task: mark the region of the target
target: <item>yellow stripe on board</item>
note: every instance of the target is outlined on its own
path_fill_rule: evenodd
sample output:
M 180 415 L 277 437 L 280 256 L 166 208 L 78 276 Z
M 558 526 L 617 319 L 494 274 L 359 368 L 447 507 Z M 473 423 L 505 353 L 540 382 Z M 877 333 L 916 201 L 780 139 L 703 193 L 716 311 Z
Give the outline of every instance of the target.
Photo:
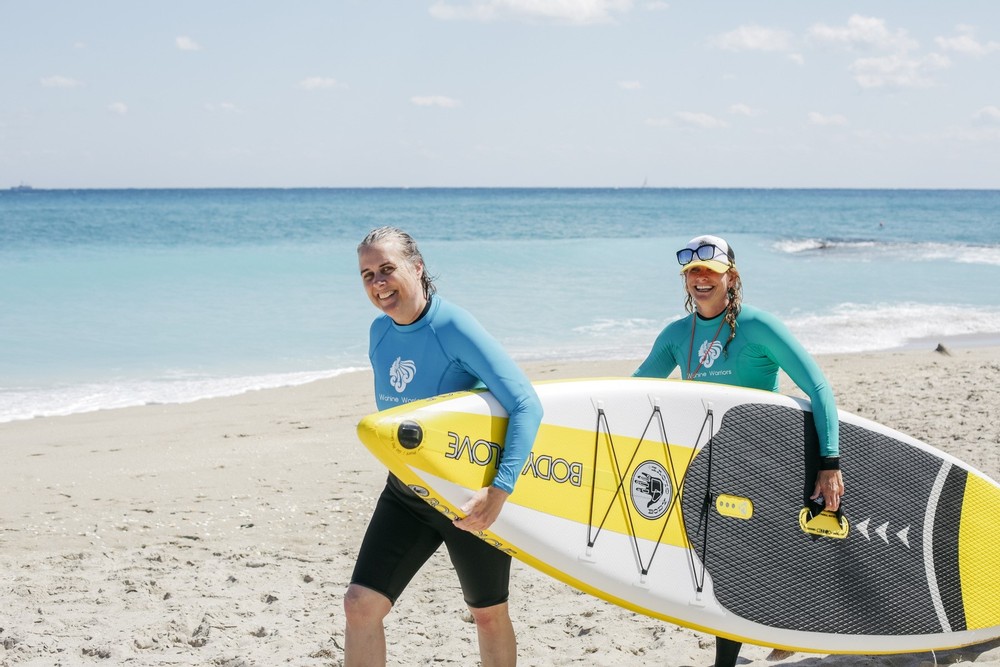
M 586 525 L 589 521 L 605 530 L 682 547 L 688 546 L 681 522 L 680 500 L 677 496 L 677 479 L 685 473 L 692 449 L 672 444 L 668 452 L 663 443 L 602 434 L 595 437 L 594 431 L 542 424 L 533 448 L 516 484 L 515 492 L 508 502 Z M 407 465 L 471 489 L 477 489 L 490 483 L 495 473 L 507 419 L 463 413 L 418 417 L 424 434 L 419 454 L 407 459 Z M 596 479 L 594 473 L 595 441 L 597 448 Z M 591 486 L 597 487 L 592 499 Z
M 994 512 L 1000 501 L 1000 489 L 987 480 L 969 473 L 967 479 L 959 530 L 959 566 L 967 626 L 970 630 L 1000 625 L 1000 551 L 997 545 L 1000 540 L 1000 518 Z

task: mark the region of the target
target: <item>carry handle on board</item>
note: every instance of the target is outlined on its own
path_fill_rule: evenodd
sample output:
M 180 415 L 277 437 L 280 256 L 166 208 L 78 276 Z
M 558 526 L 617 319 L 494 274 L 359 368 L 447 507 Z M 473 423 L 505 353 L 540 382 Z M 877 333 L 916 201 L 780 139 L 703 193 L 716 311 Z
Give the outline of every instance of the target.
M 843 515 L 842 506 L 836 511 L 825 510 L 825 504 L 820 497 L 816 501 L 809 499 L 799 513 L 799 524 L 801 529 L 808 534 L 817 537 L 827 537 L 837 539 L 847 538 L 850 528 L 847 518 Z

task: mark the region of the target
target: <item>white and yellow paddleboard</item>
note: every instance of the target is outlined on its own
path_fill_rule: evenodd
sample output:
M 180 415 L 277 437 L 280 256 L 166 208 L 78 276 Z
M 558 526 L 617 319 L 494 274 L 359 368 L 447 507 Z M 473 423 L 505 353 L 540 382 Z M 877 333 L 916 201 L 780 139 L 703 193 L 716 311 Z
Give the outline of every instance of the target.
M 841 411 L 841 450 L 848 489 L 841 517 L 808 506 L 819 460 L 808 402 L 776 394 L 707 383 L 618 378 L 548 382 L 534 385 L 546 412 L 534 446 L 499 520 L 480 536 L 492 545 L 574 587 L 637 612 L 699 630 L 757 644 L 822 653 L 894 653 L 949 648 L 1000 637 L 1000 484 L 954 457 L 896 431 Z M 368 415 L 357 427 L 361 440 L 391 471 L 445 516 L 454 517 L 475 491 L 489 484 L 496 471 L 507 420 L 505 411 L 488 392 L 458 392 Z

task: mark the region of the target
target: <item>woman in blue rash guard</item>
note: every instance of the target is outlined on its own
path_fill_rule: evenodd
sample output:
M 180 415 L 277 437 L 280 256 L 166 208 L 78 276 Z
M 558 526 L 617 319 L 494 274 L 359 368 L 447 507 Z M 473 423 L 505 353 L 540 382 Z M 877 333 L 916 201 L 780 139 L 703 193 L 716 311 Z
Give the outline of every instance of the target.
M 461 509 L 465 517 L 452 522 L 417 496 L 391 473 L 369 523 L 344 600 L 346 616 L 345 667 L 386 664 L 384 619 L 410 580 L 443 542 L 459 578 L 465 600 L 476 623 L 482 666 L 516 664 L 516 640 L 507 605 L 511 557 L 476 537 L 475 532 L 487 529 L 497 518 L 518 477 L 531 448 L 542 417 L 542 407 L 530 382 L 497 342 L 469 313 L 438 296 L 415 241 L 406 233 L 390 226 L 372 230 L 358 247 L 360 275 L 369 300 L 383 313 L 370 326 L 369 356 L 374 373 L 375 398 L 379 410 L 444 393 L 486 386 L 508 412 L 510 418 L 498 470 L 492 485 L 481 490 Z
M 817 364 L 782 323 L 770 314 L 742 303 L 742 279 L 735 265 L 735 253 L 726 241 L 714 236 L 698 236 L 677 253 L 686 296 L 686 308 L 692 315 L 670 323 L 658 336 L 648 356 L 633 376 L 665 378 L 678 367 L 684 380 L 695 380 L 777 391 L 779 368 L 811 399 L 820 450 L 821 466 L 811 498 L 825 503 L 826 510 L 837 511 L 844 489 L 839 460 L 839 439 L 837 410 L 832 389 Z M 734 667 L 742 643 L 720 637 L 716 641 L 716 667 Z M 774 657 L 786 657 L 788 652 L 776 651 Z

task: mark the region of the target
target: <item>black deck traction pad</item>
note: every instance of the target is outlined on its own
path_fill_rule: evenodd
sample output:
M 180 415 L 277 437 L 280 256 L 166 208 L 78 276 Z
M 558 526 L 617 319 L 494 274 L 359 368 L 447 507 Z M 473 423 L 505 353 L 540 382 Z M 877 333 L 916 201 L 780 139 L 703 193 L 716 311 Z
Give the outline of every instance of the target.
M 728 410 L 712 443 L 711 493 L 749 497 L 755 511 L 750 521 L 723 516 L 705 502 L 709 465 L 708 448 L 703 448 L 693 461 L 685 480 L 682 509 L 689 540 L 713 579 L 715 594 L 722 606 L 737 615 L 770 627 L 842 634 L 913 635 L 944 632 L 930 592 L 924 555 L 924 523 L 934 483 L 943 460 L 888 436 L 841 422 L 840 439 L 845 485 L 844 512 L 852 525 L 847 539 L 817 538 L 802 531 L 797 520 L 805 498 L 812 493 L 819 460 L 812 414 L 784 406 L 745 404 Z M 933 542 L 933 567 L 942 606 L 952 631 L 966 630 L 959 578 L 957 544 L 959 522 L 967 472 L 953 465 L 937 502 Z M 885 524 L 885 540 L 876 530 Z

